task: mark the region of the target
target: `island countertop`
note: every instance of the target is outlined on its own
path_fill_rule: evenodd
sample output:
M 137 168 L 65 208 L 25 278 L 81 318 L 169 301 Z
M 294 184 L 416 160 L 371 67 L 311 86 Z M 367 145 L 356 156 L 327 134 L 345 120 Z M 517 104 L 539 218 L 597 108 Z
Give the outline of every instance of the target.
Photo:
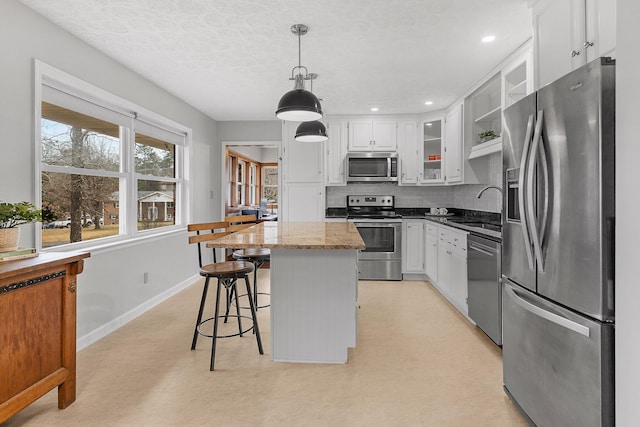
M 365 249 L 365 244 L 353 223 L 343 222 L 265 222 L 219 238 L 208 243 L 206 247 L 233 248 L 241 249 L 248 248 L 293 249 Z

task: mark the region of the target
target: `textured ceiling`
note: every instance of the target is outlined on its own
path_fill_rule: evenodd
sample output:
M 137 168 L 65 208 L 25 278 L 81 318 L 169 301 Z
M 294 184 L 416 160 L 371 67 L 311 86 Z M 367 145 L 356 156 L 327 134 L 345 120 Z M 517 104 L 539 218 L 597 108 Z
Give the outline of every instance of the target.
M 531 15 L 525 0 L 123 0 L 19 0 L 24 4 L 73 34 L 217 120 L 275 120 L 274 112 L 280 97 L 294 86 L 288 79 L 298 60 L 297 37 L 290 33 L 291 25 L 301 23 L 309 26 L 309 33 L 302 37 L 302 64 L 319 76 L 313 87 L 327 114 L 371 114 L 370 107 L 379 107 L 379 114 L 418 113 L 444 109 L 531 36 Z M 482 36 L 494 33 L 496 42 L 481 43 Z M 427 100 L 434 101 L 432 106 L 424 106 Z

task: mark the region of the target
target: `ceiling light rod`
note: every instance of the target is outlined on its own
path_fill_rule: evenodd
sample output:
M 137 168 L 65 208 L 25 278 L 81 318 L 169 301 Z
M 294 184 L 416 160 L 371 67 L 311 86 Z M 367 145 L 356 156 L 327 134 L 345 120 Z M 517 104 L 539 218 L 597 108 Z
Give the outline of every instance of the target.
M 298 36 L 298 50 L 299 62 L 298 66 L 294 66 L 292 69 L 291 76 L 290 80 L 295 80 L 295 89 L 304 89 L 304 85 L 300 79 L 310 80 L 307 67 L 301 65 L 301 36 L 307 34 L 308 30 L 307 26 L 303 24 L 294 24 L 291 28 L 291 33 Z M 304 77 L 300 71 L 299 71 L 297 76 L 294 75 L 296 69 L 300 70 L 304 69 Z

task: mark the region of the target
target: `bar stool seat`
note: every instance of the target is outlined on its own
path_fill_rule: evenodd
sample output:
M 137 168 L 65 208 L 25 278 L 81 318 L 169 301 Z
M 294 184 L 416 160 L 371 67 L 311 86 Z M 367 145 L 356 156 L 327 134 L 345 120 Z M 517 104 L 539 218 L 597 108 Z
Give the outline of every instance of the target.
M 258 292 L 257 287 L 257 270 L 266 262 L 270 260 L 270 249 L 262 248 L 248 248 L 244 249 L 235 250 L 232 255 L 233 258 L 239 261 L 247 261 L 252 263 L 254 267 L 253 273 L 253 296 L 256 309 L 269 307 L 271 304 L 262 305 L 258 305 L 258 295 L 270 295 L 269 293 L 263 292 Z M 244 309 L 248 307 L 240 307 Z

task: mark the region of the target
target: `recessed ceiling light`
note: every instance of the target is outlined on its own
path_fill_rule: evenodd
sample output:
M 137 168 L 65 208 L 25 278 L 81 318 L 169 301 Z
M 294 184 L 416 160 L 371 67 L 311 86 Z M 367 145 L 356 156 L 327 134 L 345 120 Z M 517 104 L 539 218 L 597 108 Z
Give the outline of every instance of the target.
M 373 112 L 375 112 L 379 110 L 380 109 L 376 107 L 372 107 L 371 110 Z
M 492 42 L 497 38 L 493 35 L 487 35 L 480 40 L 485 43 L 487 43 Z
M 434 103 L 431 101 L 427 101 L 426 100 L 425 105 L 431 105 Z

